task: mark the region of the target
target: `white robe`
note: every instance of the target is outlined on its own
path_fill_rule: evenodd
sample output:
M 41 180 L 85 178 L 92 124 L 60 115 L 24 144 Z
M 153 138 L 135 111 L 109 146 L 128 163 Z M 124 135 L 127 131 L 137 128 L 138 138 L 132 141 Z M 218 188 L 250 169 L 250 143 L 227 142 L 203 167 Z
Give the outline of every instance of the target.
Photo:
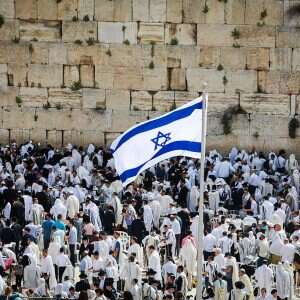
M 52 259 L 50 255 L 46 256 L 48 257 L 42 257 L 41 262 L 41 273 L 46 273 L 49 277 L 49 281 L 50 289 L 52 289 L 56 286 L 57 282 L 56 280 L 54 267 Z
M 33 202 L 32 201 L 32 197 L 28 195 L 24 195 L 23 197 L 24 201 L 25 211 L 25 221 L 32 221 L 32 206 Z
M 132 244 L 128 249 L 128 256 L 129 256 L 133 253 L 137 254 L 136 255 L 136 259 L 140 266 L 143 267 L 143 249 L 139 244 L 135 243 L 136 244 Z
M 32 255 L 28 254 L 28 256 L 30 260 L 30 264 L 24 268 L 24 287 L 27 288 L 31 288 L 33 289 L 38 287 L 40 276 L 40 270 L 38 266 L 37 267 L 37 262 L 35 256 L 36 255 Z
M 192 186 L 189 196 L 189 198 L 188 205 L 189 211 L 194 212 L 196 211 L 196 207 L 198 206 L 198 202 L 200 195 L 200 194 L 197 187 L 196 186 Z
M 152 228 L 153 220 L 153 213 L 151 207 L 147 204 L 142 208 L 144 209 L 143 218 L 145 225 L 147 231 L 150 232 Z
M 150 255 L 148 259 L 148 269 L 152 269 L 157 272 L 156 273 L 154 276 L 155 279 L 161 281 L 162 279 L 161 272 L 161 268 L 160 257 L 157 251 L 155 249 Z
M 161 213 L 161 208 L 160 204 L 158 200 L 154 200 L 150 202 L 149 205 L 151 207 L 153 214 L 153 222 L 155 227 L 158 228 L 159 228 L 159 224 Z
M 67 214 L 67 209 L 61 200 L 61 199 L 57 198 L 54 205 L 51 209 L 50 212 L 55 218 L 56 219 L 59 214 L 63 216 L 62 217 L 65 221 Z
M 289 297 L 291 292 L 291 288 L 293 285 L 293 283 L 291 283 L 291 280 L 289 272 L 287 272 L 282 264 L 280 264 L 277 266 L 276 275 L 276 287 L 278 292 L 278 296 L 282 299 L 286 298 L 290 299 Z
M 70 218 L 73 219 L 79 211 L 79 200 L 76 196 L 72 195 L 70 195 L 67 199 L 66 201 L 67 213 Z
M 263 265 L 256 269 L 254 276 L 255 274 L 255 278 L 260 289 L 262 288 L 266 288 L 268 295 L 271 291 L 273 278 L 274 275 L 272 269 L 266 265 Z

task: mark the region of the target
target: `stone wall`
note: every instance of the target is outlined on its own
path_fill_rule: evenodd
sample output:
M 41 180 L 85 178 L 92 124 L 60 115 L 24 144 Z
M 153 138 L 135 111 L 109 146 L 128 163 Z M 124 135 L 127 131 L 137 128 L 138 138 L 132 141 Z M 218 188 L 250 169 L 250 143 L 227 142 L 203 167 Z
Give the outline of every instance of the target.
M 208 147 L 227 150 L 233 143 L 248 148 L 255 146 L 261 150 L 285 148 L 300 154 L 300 129 L 296 139 L 289 138 L 288 126 L 289 120 L 299 113 L 300 107 L 300 12 L 300 1 L 272 0 L 0 0 L 0 23 L 4 17 L 4 22 L 0 29 L 0 140 L 3 144 L 15 138 L 19 142 L 30 139 L 62 145 L 68 142 L 82 144 L 93 142 L 107 145 L 121 132 L 134 124 L 159 115 L 198 96 L 204 81 L 208 83 L 209 101 Z M 221 121 L 224 111 L 231 107 L 240 106 L 246 113 L 233 116 L 231 134 L 225 135 Z

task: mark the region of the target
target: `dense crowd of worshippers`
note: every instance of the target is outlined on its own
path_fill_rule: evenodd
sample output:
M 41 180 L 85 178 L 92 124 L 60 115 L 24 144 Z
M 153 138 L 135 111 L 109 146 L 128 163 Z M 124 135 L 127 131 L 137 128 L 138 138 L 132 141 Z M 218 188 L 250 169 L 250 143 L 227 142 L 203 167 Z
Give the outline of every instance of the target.
M 147 170 L 124 189 L 114 169 L 114 162 L 110 152 L 91 144 L 86 148 L 69 145 L 62 149 L 55 149 L 50 145 L 44 146 L 30 142 L 20 145 L 13 143 L 0 148 L 0 207 L 1 211 L 0 234 L 0 295 L 6 299 L 30 297 L 52 297 L 57 299 L 102 300 L 124 299 L 128 300 L 194 299 L 197 280 L 203 280 L 203 299 L 258 300 L 293 299 L 298 290 L 300 258 L 299 254 L 300 244 L 299 196 L 300 182 L 298 162 L 293 154 L 288 155 L 283 151 L 265 154 L 254 150 L 247 152 L 234 147 L 225 158 L 215 150 L 208 153 L 205 161 L 204 226 L 203 254 L 204 260 L 202 278 L 198 278 L 196 270 L 199 216 L 198 212 L 200 164 L 198 160 L 180 157 L 165 161 Z

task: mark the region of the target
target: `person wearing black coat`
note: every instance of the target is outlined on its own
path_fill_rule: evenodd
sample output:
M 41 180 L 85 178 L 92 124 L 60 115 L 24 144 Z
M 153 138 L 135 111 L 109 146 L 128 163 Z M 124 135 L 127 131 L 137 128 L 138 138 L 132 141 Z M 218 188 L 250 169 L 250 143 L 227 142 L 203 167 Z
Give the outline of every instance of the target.
M 6 220 L 5 223 L 5 227 L 2 229 L 1 234 L 1 240 L 3 244 L 10 244 L 10 243 L 14 242 L 14 235 L 13 231 L 10 227 L 10 220 Z
M 138 217 L 134 220 L 133 221 L 131 227 L 131 236 L 135 236 L 137 239 L 139 244 L 141 244 L 144 237 L 145 237 L 146 233 L 146 228 L 143 220 L 139 214 Z
M 76 283 L 75 288 L 76 292 L 86 291 L 90 289 L 90 285 L 87 279 L 87 275 L 84 273 L 82 273 L 79 275 L 80 281 Z

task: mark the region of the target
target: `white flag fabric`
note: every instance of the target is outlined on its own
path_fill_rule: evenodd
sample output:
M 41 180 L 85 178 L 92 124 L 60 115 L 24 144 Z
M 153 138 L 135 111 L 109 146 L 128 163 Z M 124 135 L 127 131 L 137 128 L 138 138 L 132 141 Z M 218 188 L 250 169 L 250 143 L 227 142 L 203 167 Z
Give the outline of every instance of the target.
M 202 106 L 202 96 L 164 115 L 136 125 L 129 129 L 121 135 L 112 143 L 111 148 L 115 162 L 116 169 L 124 186 L 135 180 L 136 177 L 143 171 L 163 160 L 176 156 L 185 156 L 195 158 L 201 158 Z

